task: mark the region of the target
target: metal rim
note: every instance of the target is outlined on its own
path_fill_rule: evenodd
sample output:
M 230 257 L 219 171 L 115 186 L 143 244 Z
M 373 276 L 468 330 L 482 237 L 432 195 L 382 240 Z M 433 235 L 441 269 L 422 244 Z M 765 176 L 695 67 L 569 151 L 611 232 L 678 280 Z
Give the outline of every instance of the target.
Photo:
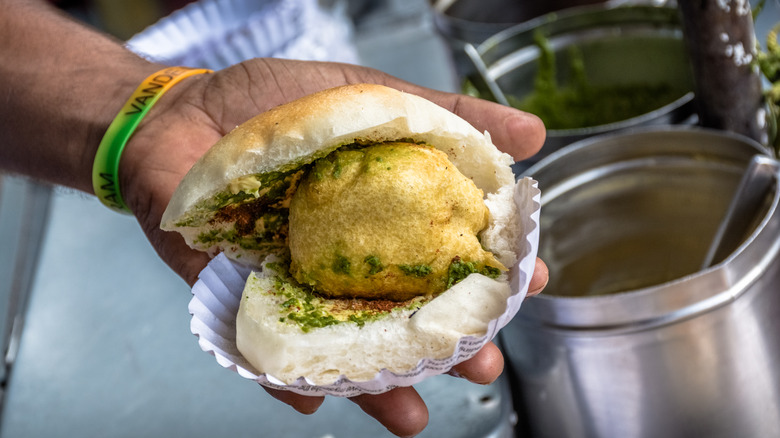
M 780 241 L 771 235 L 780 224 L 780 170 L 778 170 L 774 196 L 769 209 L 758 226 L 742 245 L 723 261 L 709 268 L 681 278 L 653 286 L 606 295 L 578 297 L 548 295 L 543 293 L 529 299 L 521 310 L 523 320 L 567 330 L 575 329 L 583 334 L 597 332 L 604 335 L 619 332 L 642 330 L 691 317 L 729 303 L 741 295 L 756 278 L 780 253 Z M 756 155 L 773 156 L 771 150 L 741 135 L 708 129 L 685 127 L 651 127 L 595 137 L 580 141 L 555 152 L 528 169 L 524 174 L 531 176 L 554 165 L 564 156 L 576 152 L 583 154 L 590 148 L 605 141 L 612 141 L 650 134 L 663 135 L 667 133 L 691 133 L 691 135 L 716 136 L 737 142 L 755 150 Z M 660 294 L 677 297 L 665 306 L 654 299 Z M 693 282 L 707 286 L 697 288 L 700 292 L 690 293 Z M 608 315 L 601 318 L 589 316 L 593 314 Z M 757 254 L 760 261 L 748 256 Z M 712 290 L 722 291 L 711 295 Z

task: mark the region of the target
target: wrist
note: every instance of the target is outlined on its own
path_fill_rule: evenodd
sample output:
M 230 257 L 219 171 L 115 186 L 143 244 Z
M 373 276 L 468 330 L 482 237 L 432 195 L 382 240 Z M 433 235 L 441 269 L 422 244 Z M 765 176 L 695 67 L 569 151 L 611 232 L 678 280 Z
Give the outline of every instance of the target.
M 103 92 L 103 99 L 95 101 L 87 113 L 86 122 L 82 125 L 83 132 L 75 135 L 73 139 L 81 144 L 73 147 L 77 149 L 76 178 L 73 183 L 73 187 L 88 193 L 94 193 L 92 176 L 95 158 L 99 146 L 113 121 L 118 115 L 129 98 L 140 84 L 151 74 L 163 68 L 163 66 L 142 60 L 137 64 L 128 65 L 120 71 L 105 70 L 100 72 L 100 77 L 95 85 L 100 87 Z
M 199 74 L 184 79 L 164 93 L 143 118 L 126 144 L 119 166 L 118 176 L 119 188 L 129 209 L 137 213 L 143 210 L 151 216 L 161 215 L 162 211 L 148 211 L 166 203 L 179 181 L 205 150 L 199 146 L 213 144 L 217 138 L 206 139 L 201 131 L 192 127 L 212 126 L 212 121 L 204 108 L 203 98 L 204 90 L 213 75 Z
M 211 72 L 211 70 L 173 66 L 161 69 L 156 71 L 147 77 L 137 86 L 109 125 L 102 138 L 96 151 L 93 166 L 92 177 L 93 191 L 103 204 L 117 211 L 131 212 L 123 198 L 119 183 L 119 167 L 123 153 L 128 142 L 146 115 L 155 105 L 157 101 L 179 83 L 189 77 Z

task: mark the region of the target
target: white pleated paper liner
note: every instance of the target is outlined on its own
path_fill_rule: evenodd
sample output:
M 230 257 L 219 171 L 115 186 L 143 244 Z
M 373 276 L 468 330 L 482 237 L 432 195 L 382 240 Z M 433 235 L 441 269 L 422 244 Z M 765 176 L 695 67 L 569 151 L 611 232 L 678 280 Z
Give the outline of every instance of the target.
M 358 63 L 357 51 L 354 45 L 351 23 L 346 16 L 345 8 L 335 1 L 336 6 L 328 9 L 320 5 L 317 0 L 201 0 L 190 4 L 153 24 L 126 42 L 126 48 L 150 60 L 161 63 L 218 70 L 249 59 L 258 57 L 354 63 Z
M 272 376 L 257 372 L 244 358 L 236 347 L 236 316 L 246 279 L 253 269 L 231 260 L 221 254 L 214 258 L 200 274 L 199 279 L 192 289 L 193 297 L 188 305 L 191 316 L 191 332 L 197 336 L 202 350 L 213 355 L 221 366 L 232 370 L 244 377 L 269 387 L 287 390 L 306 395 L 330 395 L 348 397 L 366 393 L 373 394 L 385 392 L 396 387 L 413 385 L 428 377 L 445 373 L 453 366 L 472 357 L 504 327 L 518 311 L 527 293 L 535 263 L 539 239 L 540 191 L 535 180 L 524 177 L 516 187 L 514 198 L 521 212 L 519 216 L 524 232 L 522 249 L 519 263 L 510 269 L 509 277 L 512 294 L 508 299 L 506 310 L 501 316 L 489 323 L 487 333 L 481 337 L 468 336 L 461 338 L 453 354 L 449 357 L 441 359 L 429 358 L 422 359 L 415 368 L 404 373 L 394 373 L 387 370 L 379 370 L 372 380 L 364 381 L 352 381 L 343 376 L 329 385 L 313 385 L 303 377 L 290 384 L 285 384 Z

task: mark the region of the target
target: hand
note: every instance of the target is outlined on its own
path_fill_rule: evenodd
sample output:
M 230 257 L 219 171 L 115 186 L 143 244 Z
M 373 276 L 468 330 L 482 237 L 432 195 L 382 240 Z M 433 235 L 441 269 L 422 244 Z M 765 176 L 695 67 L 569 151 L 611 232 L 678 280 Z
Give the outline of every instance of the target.
M 284 103 L 327 88 L 352 83 L 378 83 L 420 95 L 454 112 L 470 122 L 481 131 L 488 130 L 497 146 L 519 159 L 529 157 L 540 148 L 545 136 L 544 127 L 537 117 L 507 107 L 465 96 L 439 92 L 413 85 L 372 69 L 343 64 L 260 59 L 254 59 L 212 74 L 194 76 L 185 80 L 166 93 L 151 110 L 134 134 L 124 152 L 119 173 L 121 190 L 128 205 L 137 217 L 148 238 L 164 261 L 192 286 L 209 259 L 204 253 L 190 249 L 178 234 L 159 230 L 161 216 L 178 183 L 193 164 L 206 150 L 230 130 L 257 114 Z M 427 409 L 415 390 L 410 387 L 396 389 L 380 395 L 364 395 L 351 399 L 398 436 L 419 433 L 427 423 Z M 496 379 L 503 369 L 503 356 L 492 342 L 470 360 L 455 367 L 453 373 L 476 383 L 487 384 Z M 303 413 L 312 413 L 320 406 L 324 398 L 302 396 L 289 392 L 268 390 L 273 396 Z M 531 294 L 538 293 L 547 282 L 547 271 L 542 262 L 537 259 L 537 268 L 531 283 Z

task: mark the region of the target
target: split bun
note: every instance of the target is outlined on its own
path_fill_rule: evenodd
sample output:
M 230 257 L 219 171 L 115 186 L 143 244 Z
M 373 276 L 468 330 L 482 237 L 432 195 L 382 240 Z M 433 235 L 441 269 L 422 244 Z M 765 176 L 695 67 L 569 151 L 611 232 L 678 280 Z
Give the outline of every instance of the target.
M 489 211 L 488 226 L 478 234 L 482 247 L 491 252 L 505 266 L 511 268 L 517 264 L 524 230 L 513 198 L 516 182 L 511 169 L 512 159 L 493 145 L 488 133 L 482 133 L 451 112 L 423 98 L 379 85 L 359 84 L 325 90 L 262 113 L 228 133 L 195 164 L 176 190 L 162 218 L 162 229 L 179 232 L 190 246 L 214 254 L 221 252 L 233 259 L 257 268 L 247 283 L 236 320 L 238 350 L 257 370 L 287 384 L 303 376 L 312 384 L 330 384 L 342 376 L 352 380 L 369 380 L 383 368 L 397 373 L 413 369 L 423 358 L 440 358 L 452 355 L 462 336 L 484 336 L 490 322 L 501 315 L 511 294 L 507 271 L 495 278 L 473 273 L 421 307 L 396 310 L 384 317 L 358 324 L 334 324 L 303 331 L 294 325 L 281 322 L 278 310 L 282 296 L 267 293 L 278 279 L 277 273 L 266 264 L 277 261 L 278 254 L 262 245 L 250 248 L 231 242 L 205 240 L 203 236 L 225 225 L 209 216 L 210 199 L 235 190 L 236 183 L 249 175 L 290 172 L 323 157 L 345 145 L 403 141 L 430 145 L 445 153 L 452 164 L 484 193 L 484 201 Z M 475 353 L 463 354 L 462 361 Z M 261 188 L 256 196 L 264 196 Z

